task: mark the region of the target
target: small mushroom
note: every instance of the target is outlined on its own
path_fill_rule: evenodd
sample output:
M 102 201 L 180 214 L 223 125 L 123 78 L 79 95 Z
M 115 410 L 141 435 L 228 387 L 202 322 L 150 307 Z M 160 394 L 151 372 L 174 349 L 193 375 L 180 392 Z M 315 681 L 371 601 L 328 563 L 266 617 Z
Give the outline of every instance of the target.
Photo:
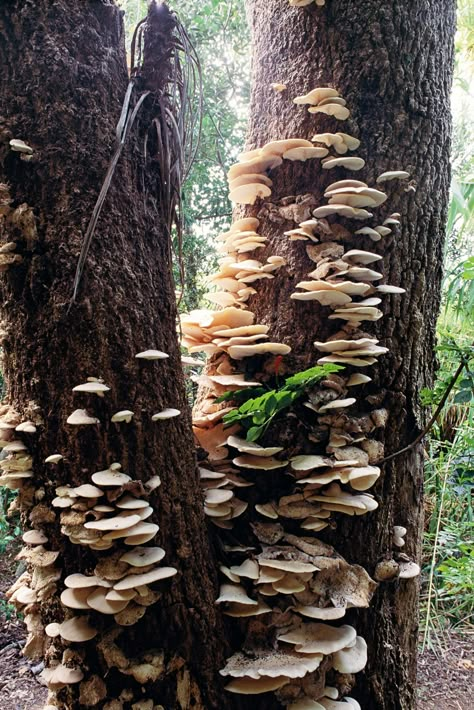
M 76 409 L 67 419 L 67 423 L 74 426 L 80 426 L 100 424 L 99 419 L 92 417 L 83 409 Z
M 121 410 L 117 412 L 111 417 L 111 421 L 115 423 L 123 422 L 130 423 L 134 415 L 133 411 L 127 410 Z
M 165 359 L 169 358 L 169 354 L 163 352 L 158 350 L 151 349 L 139 353 L 135 355 L 135 358 L 147 360 L 151 361 L 156 360 Z

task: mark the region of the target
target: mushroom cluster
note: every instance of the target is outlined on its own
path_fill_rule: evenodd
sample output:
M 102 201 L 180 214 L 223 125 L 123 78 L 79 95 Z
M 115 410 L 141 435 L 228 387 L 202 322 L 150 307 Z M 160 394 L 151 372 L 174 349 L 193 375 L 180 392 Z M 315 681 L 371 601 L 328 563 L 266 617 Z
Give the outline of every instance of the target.
M 201 310 L 196 310 L 181 316 L 182 343 L 190 353 L 204 352 L 209 356 L 221 352 L 227 353 L 230 357 L 237 360 L 259 354 L 288 354 L 292 349 L 285 344 L 273 342 L 267 342 L 269 327 L 262 325 L 254 324 L 255 316 L 251 311 L 241 309 L 231 305 L 219 311 Z
M 295 97 L 293 101 L 299 105 L 309 105 L 308 112 L 313 114 L 320 113 L 333 117 L 339 120 L 345 120 L 350 116 L 350 112 L 346 105 L 348 103 L 340 95 L 336 89 L 329 87 L 318 87 L 304 95 Z
M 257 291 L 250 284 L 263 279 L 273 279 L 275 271 L 285 264 L 283 258 L 278 256 L 269 256 L 264 263 L 258 260 L 245 258 L 247 253 L 265 247 L 267 239 L 258 234 L 259 219 L 254 218 L 245 218 L 235 221 L 227 232 L 222 233 L 217 239 L 223 243 L 218 247 L 218 252 L 226 255 L 219 262 L 219 271 L 210 277 L 210 283 L 217 287 L 217 291 L 204 294 L 208 300 L 222 307 L 232 306 L 246 309 L 246 300 Z
M 379 503 L 370 492 L 382 473 L 376 463 L 385 455 L 380 434 L 388 419 L 387 409 L 358 405 L 357 388 L 371 382 L 371 377 L 360 372 L 389 351 L 364 327 L 382 317 L 381 295 L 404 293 L 401 287 L 379 284 L 384 274 L 376 269 L 383 256 L 367 248 L 366 242 L 379 242 L 401 223 L 399 212 L 377 219 L 375 212 L 386 205 L 387 193 L 360 180 L 340 179 L 325 189 L 326 204 L 309 209 L 310 219 L 293 219 L 297 226 L 284 234 L 292 241 L 307 241 L 306 253 L 316 266 L 290 297 L 295 301 L 318 301 L 318 307 L 328 308 L 327 321 L 339 321 L 337 328 L 327 339 L 314 341 L 320 354 L 317 365 L 342 365 L 344 371 L 330 374 L 308 391 L 306 400 L 291 408 L 289 422 L 301 420 L 310 437 L 305 444 L 287 449 L 266 430 L 265 443 L 248 440 L 239 424 L 227 426 L 224 417 L 233 408 L 232 391 L 257 387 L 268 380 L 268 367 L 242 369 L 240 360 L 259 354 L 287 354 L 289 346 L 269 342 L 269 327 L 254 323 L 254 316 L 245 306 L 250 294 L 242 286 L 260 278 L 273 278 L 272 269 L 246 255 L 264 247 L 268 240 L 258 235 L 259 220 L 251 216 L 240 219 L 221 237 L 223 258 L 212 282 L 225 292 L 207 295 L 222 311 L 195 311 L 182 318 L 183 343 L 191 353 L 204 352 L 209 358 L 204 374 L 193 378 L 204 390 L 193 411 L 194 433 L 208 460 L 199 467 L 206 515 L 221 529 L 225 558 L 219 570 L 225 579 L 217 601 L 226 615 L 261 625 L 257 648 L 250 632 L 243 646 L 227 663 L 221 674 L 232 678 L 226 690 L 247 694 L 275 691 L 281 704 L 292 709 L 360 707 L 355 699 L 341 698 L 338 690 L 326 682 L 326 675 L 339 686 L 336 676 L 360 672 L 367 662 L 366 644 L 352 627 L 329 625 L 344 616 L 348 607 L 367 607 L 377 585 L 362 567 L 350 565 L 313 535 L 329 527 L 335 528 L 338 515 L 360 516 L 375 510 Z M 361 142 L 351 134 L 341 133 L 316 133 L 311 142 L 304 139 L 272 141 L 262 148 L 243 153 L 229 172 L 231 200 L 252 206 L 257 199 L 270 197 L 272 184 L 267 173 L 286 160 L 322 159 L 321 169 L 344 168 L 356 172 L 366 165 L 362 158 L 347 154 L 359 148 Z M 320 87 L 294 99 L 295 104 L 309 105 L 308 112 L 345 120 L 350 112 L 336 88 Z M 400 557 L 390 578 L 415 574 L 416 565 Z M 377 185 L 409 175 L 404 171 L 391 171 L 378 177 Z M 403 537 L 397 528 L 393 543 L 398 546 Z M 250 281 L 243 269 L 257 269 Z M 376 580 L 388 579 L 377 566 Z M 358 226 L 369 219 L 374 226 Z
M 282 164 L 283 160 L 298 161 L 304 161 L 316 158 L 325 158 L 328 154 L 327 148 L 315 147 L 312 142 L 305 139 L 291 138 L 269 142 L 261 148 L 257 148 L 239 155 L 239 162 L 231 166 L 227 175 L 229 183 L 229 199 L 234 203 L 254 205 L 258 198 L 264 199 L 272 194 L 271 188 L 273 184 L 267 173 Z

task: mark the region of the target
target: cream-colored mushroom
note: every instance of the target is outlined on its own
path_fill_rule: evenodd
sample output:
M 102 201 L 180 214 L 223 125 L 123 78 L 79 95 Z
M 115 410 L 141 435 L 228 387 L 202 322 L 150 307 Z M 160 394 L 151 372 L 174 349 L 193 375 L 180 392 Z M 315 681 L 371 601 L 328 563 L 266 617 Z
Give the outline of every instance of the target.
M 149 349 L 141 352 L 135 355 L 135 358 L 140 359 L 149 360 L 149 361 L 165 359 L 169 358 L 169 354 L 163 352 L 158 350 L 153 349 Z
M 99 420 L 95 417 L 90 416 L 84 409 L 76 409 L 67 419 L 67 423 L 74 426 L 80 426 L 100 424 Z

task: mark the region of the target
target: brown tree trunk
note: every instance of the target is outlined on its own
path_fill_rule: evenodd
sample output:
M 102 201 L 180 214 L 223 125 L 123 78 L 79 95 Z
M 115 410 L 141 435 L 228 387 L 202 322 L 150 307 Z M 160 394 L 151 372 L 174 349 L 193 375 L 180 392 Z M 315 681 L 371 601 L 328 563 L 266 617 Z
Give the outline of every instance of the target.
M 91 475 L 117 461 L 131 478 L 144 483 L 158 473 L 162 484 L 148 497 L 154 509 L 152 520 L 161 527 L 154 543 L 166 549 L 163 565 L 176 567 L 178 575 L 157 584 L 162 596 L 134 626 L 116 626 L 113 616 L 90 612 L 89 618 L 100 634 L 91 642 L 70 646 L 64 657 L 84 672 L 84 682 L 59 689 L 53 703 L 65 708 L 107 707 L 111 710 L 150 698 L 161 707 L 224 708 L 215 671 L 224 664 L 221 631 L 215 610 L 216 580 L 203 514 L 175 327 L 176 313 L 168 236 L 161 217 L 157 192 L 160 176 L 149 125 L 158 114 L 157 97 L 168 76 L 167 54 L 174 24 L 166 7 L 154 15 L 149 28 L 142 82 L 131 96 L 134 106 L 144 86 L 150 89 L 117 167 L 91 247 L 77 299 L 69 309 L 76 265 L 86 228 L 115 146 L 115 129 L 128 83 L 122 21 L 120 10 L 108 0 L 12 2 L 0 4 L 0 99 L 2 244 L 14 242 L 13 262 L 1 276 L 3 372 L 8 386 L 3 421 L 33 420 L 38 432 L 14 436 L 24 441 L 33 457 L 34 479 L 23 485 L 21 496 L 24 524 L 42 530 L 48 538 L 45 548 L 59 551 L 57 587 L 26 608 L 36 627 L 29 647 L 33 656 L 45 649 L 47 666 L 63 658 L 64 643 L 44 638 L 44 626 L 75 614 L 58 603 L 65 576 L 75 573 L 92 574 L 97 563 L 118 550 L 127 551 L 120 541 L 109 552 L 94 551 L 80 544 L 71 544 L 62 531 L 59 508 L 50 507 L 58 486 L 91 483 Z M 102 399 L 93 394 L 73 393 L 72 388 L 90 377 L 102 378 L 110 389 Z M 74 427 L 65 422 L 75 408 L 84 408 L 101 422 L 95 426 Z M 169 353 L 169 359 L 152 362 L 136 359 L 135 354 L 151 347 Z M 168 407 L 181 409 L 181 417 L 153 423 L 152 414 Z M 34 150 L 30 158 L 10 149 L 9 140 L 22 139 Z M 127 408 L 134 412 L 132 423 L 112 424 L 111 415 Z M 152 673 L 129 675 L 131 667 L 151 660 L 157 665 Z M 64 456 L 57 466 L 43 461 L 54 452 Z
M 349 241 L 350 246 L 382 253 L 384 282 L 405 287 L 404 296 L 385 296 L 382 320 L 363 326 L 391 350 L 368 373 L 373 379 L 359 396 L 365 408 L 386 407 L 391 415 L 385 431 L 385 454 L 396 452 L 415 438 L 424 420 L 418 398 L 420 389 L 431 384 L 434 364 L 435 323 L 439 305 L 445 218 L 449 187 L 450 105 L 455 19 L 455 2 L 371 0 L 327 0 L 325 7 L 290 7 L 285 0 L 249 0 L 247 7 L 253 34 L 253 71 L 248 150 L 272 140 L 296 137 L 310 139 L 314 133 L 344 131 L 362 140 L 357 154 L 366 160 L 366 168 L 354 174 L 345 169 L 321 170 L 320 160 L 284 164 L 271 172 L 273 196 L 245 212 L 261 219 L 259 233 L 269 238 L 269 251 L 258 251 L 260 261 L 269 253 L 283 256 L 289 266 L 279 271 L 275 280 L 259 282 L 258 292 L 248 303 L 258 322 L 271 325 L 270 338 L 291 345 L 291 370 L 298 371 L 313 364 L 320 355 L 312 341 L 323 340 L 340 329 L 340 323 L 326 320 L 331 311 L 316 304 L 289 300 L 297 282 L 315 267 L 305 253 L 306 242 L 289 242 L 282 232 L 296 226 L 279 212 L 282 198 L 311 193 L 320 205 L 325 187 L 338 179 L 353 178 L 373 183 L 383 170 L 408 170 L 411 182 L 386 182 L 389 201 L 376 213 L 383 218 L 395 210 L 402 214 L 402 227 L 375 245 L 367 237 Z M 381 584 L 368 610 L 355 613 L 351 621 L 369 645 L 369 662 L 364 672 L 358 675 L 354 695 L 367 710 L 414 709 L 418 616 L 418 583 L 415 579 Z M 419 448 L 386 464 L 373 492 L 380 504 L 377 511 L 361 518 L 340 516 L 335 531 L 320 533 L 350 562 L 362 564 L 372 576 L 377 562 L 393 555 L 392 525 L 408 527 L 406 553 L 419 559 L 422 516 L 422 478 L 423 448 Z M 352 116 L 345 122 L 307 112 L 305 106 L 296 106 L 291 100 L 317 86 L 334 86 L 347 101 Z M 269 88 L 273 81 L 287 84 L 287 90 L 279 94 Z M 310 217 L 309 211 L 300 207 L 297 222 Z M 343 219 L 339 221 L 353 232 L 354 224 Z

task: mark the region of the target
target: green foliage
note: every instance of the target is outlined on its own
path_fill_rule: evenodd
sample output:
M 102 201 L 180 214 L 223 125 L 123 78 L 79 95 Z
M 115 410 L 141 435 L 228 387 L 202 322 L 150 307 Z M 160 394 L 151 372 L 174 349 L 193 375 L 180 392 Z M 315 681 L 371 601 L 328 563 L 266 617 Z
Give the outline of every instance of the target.
M 7 548 L 9 544 L 21 535 L 21 530 L 18 521 L 10 522 L 7 517 L 7 511 L 10 504 L 15 499 L 15 493 L 7 488 L 0 487 L 0 554 L 3 554 Z
M 309 389 L 326 376 L 344 369 L 340 365 L 329 365 L 316 366 L 287 378 L 281 387 L 269 390 L 255 397 L 255 392 L 248 389 L 231 392 L 220 398 L 221 402 L 227 399 L 240 401 L 245 400 L 238 408 L 224 415 L 223 420 L 226 426 L 238 423 L 246 429 L 246 440 L 251 441 L 256 441 L 263 435 L 274 418 L 290 407 Z
M 7 621 L 9 621 L 17 616 L 15 606 L 4 599 L 0 599 L 0 617 L 3 617 Z

